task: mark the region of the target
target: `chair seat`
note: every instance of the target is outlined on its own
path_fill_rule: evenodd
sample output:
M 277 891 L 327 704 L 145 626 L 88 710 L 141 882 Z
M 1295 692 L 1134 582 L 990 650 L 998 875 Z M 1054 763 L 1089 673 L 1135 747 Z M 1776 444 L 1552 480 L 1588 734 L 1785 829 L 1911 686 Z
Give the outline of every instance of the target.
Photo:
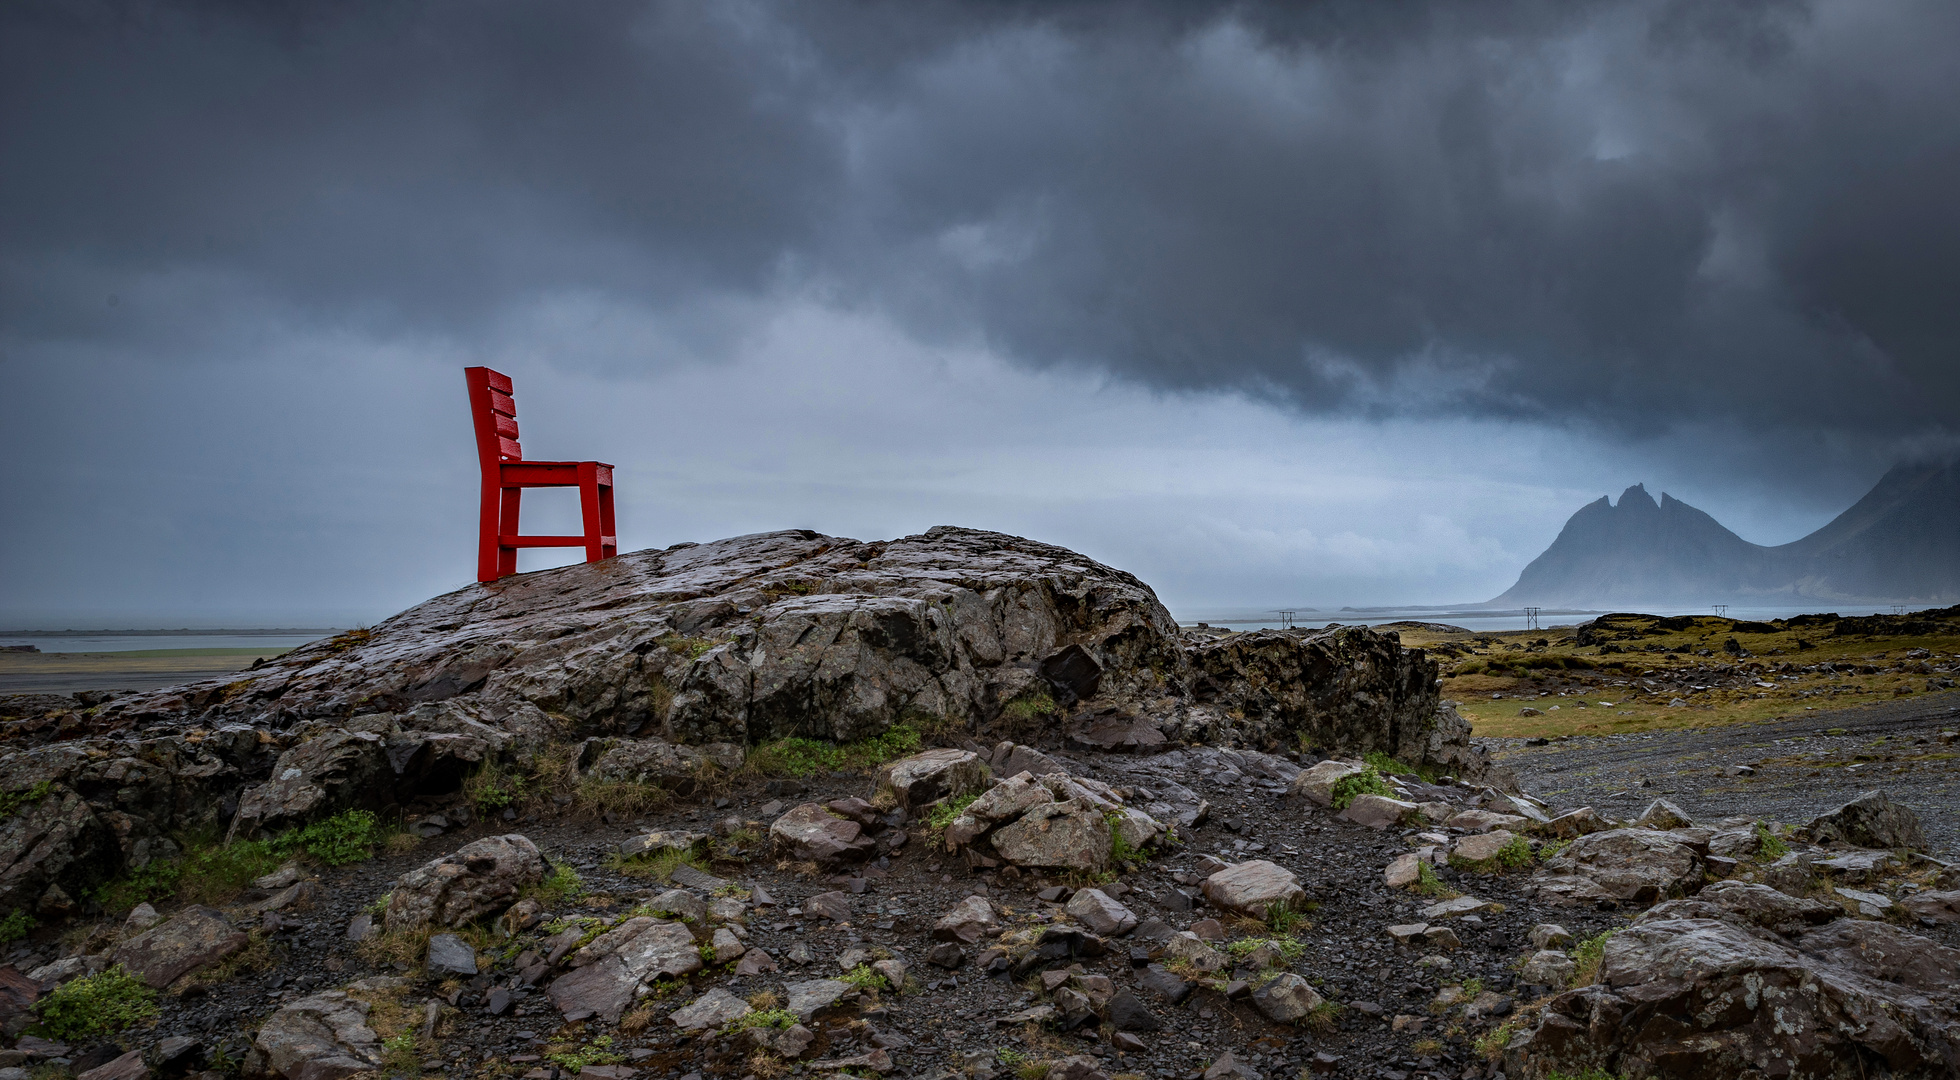
M 613 465 L 598 462 L 532 461 L 499 463 L 499 483 L 508 486 L 576 486 L 581 482 L 578 474 L 583 466 L 595 466 L 597 484 L 609 486 L 612 482 Z

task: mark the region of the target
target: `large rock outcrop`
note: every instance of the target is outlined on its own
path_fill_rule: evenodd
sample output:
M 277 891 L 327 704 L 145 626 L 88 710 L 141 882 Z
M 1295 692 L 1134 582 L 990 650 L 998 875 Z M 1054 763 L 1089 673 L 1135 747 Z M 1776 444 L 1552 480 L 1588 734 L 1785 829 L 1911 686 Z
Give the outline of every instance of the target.
M 584 739 L 578 762 L 595 779 L 658 784 L 685 795 L 704 770 L 739 764 L 745 748 L 790 735 L 856 741 L 908 722 L 951 743 L 978 738 L 1149 752 L 1182 743 L 1269 750 L 1310 746 L 1351 755 L 1382 748 L 1402 760 L 1502 784 L 1454 711 L 1436 701 L 1436 665 L 1392 634 L 1361 628 L 1186 634 L 1142 581 L 1070 551 L 1004 534 L 944 527 L 893 541 L 871 543 L 792 530 L 652 551 L 470 585 L 365 629 L 314 643 L 234 676 L 144 693 L 89 696 L 1 721 L 0 791 L 32 793 L 0 827 L 0 910 L 33 907 L 53 885 L 72 895 L 107 877 L 177 853 L 171 835 L 225 829 L 232 838 L 270 834 L 353 808 L 381 811 L 456 794 L 474 769 Z

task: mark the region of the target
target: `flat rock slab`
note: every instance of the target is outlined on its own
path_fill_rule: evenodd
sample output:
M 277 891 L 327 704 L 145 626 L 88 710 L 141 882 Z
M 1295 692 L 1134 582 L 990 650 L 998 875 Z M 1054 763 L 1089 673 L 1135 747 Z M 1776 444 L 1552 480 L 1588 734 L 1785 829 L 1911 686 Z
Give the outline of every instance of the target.
M 658 978 L 681 978 L 704 967 L 691 932 L 683 924 L 638 916 L 599 936 L 572 955 L 575 969 L 552 982 L 548 991 L 552 1003 L 565 1015 L 590 1014 L 614 1023 L 642 989 Z
M 815 979 L 786 984 L 784 988 L 787 999 L 785 1008 L 800 1020 L 807 1023 L 820 1012 L 833 1007 L 847 994 L 855 992 L 855 988 L 850 984 L 838 980 L 826 979 Z
M 248 935 L 235 929 L 213 908 L 194 906 L 183 910 L 171 918 L 117 947 L 113 960 L 156 990 L 166 988 L 183 976 L 213 964 L 244 948 L 249 942 Z
M 1458 840 L 1451 850 L 1451 858 L 1471 862 L 1485 862 L 1495 859 L 1501 851 L 1515 839 L 1515 834 L 1503 829 L 1494 829 L 1488 832 L 1466 836 Z
M 998 935 L 1000 923 L 992 905 L 986 898 L 975 895 L 965 898 L 940 917 L 932 931 L 933 938 L 938 941 L 970 944 Z
M 750 1014 L 754 1010 L 747 1002 L 725 989 L 717 987 L 702 995 L 694 1001 L 670 1014 L 669 1019 L 682 1031 L 696 1031 L 709 1028 L 718 1028 Z
M 290 1080 L 333 1080 L 376 1069 L 382 1064 L 383 1052 L 380 1036 L 366 1024 L 367 1004 L 335 989 L 281 1006 L 259 1029 L 253 1045 L 265 1057 L 269 1072 Z
M 1425 921 L 1432 921 L 1476 914 L 1489 910 L 1493 907 L 1491 902 L 1472 896 L 1462 896 L 1439 902 L 1424 908 L 1420 913 Z
M 1202 890 L 1207 900 L 1217 907 L 1256 919 L 1265 919 L 1273 906 L 1295 911 L 1305 902 L 1305 893 L 1295 874 L 1267 860 L 1253 860 L 1229 866 L 1210 875 L 1203 884 Z
M 817 803 L 805 803 L 788 811 L 770 825 L 770 836 L 777 852 L 789 858 L 821 862 L 853 861 L 864 858 L 876 846 L 869 838 L 862 835 L 863 829 L 859 823 L 837 814 Z
M 430 936 L 427 949 L 426 968 L 432 976 L 456 976 L 473 977 L 479 972 L 474 949 L 457 935 L 444 933 Z
M 1139 921 L 1136 915 L 1123 905 L 1098 889 L 1086 888 L 1076 892 L 1065 907 L 1066 912 L 1099 936 L 1117 936 L 1135 929 Z
M 1364 794 L 1356 798 L 1339 816 L 1344 819 L 1377 830 L 1385 829 L 1398 824 L 1416 814 L 1419 808 L 1415 803 L 1380 795 Z

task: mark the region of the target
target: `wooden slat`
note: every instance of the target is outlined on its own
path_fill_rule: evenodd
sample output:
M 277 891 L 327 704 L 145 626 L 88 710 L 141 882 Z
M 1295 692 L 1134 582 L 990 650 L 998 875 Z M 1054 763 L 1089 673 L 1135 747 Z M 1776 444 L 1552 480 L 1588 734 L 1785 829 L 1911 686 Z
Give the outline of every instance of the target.
M 515 418 L 515 407 L 513 398 L 509 395 L 492 390 L 489 394 L 491 406 L 494 412 Z
M 516 460 L 522 460 L 522 451 L 521 444 L 513 439 L 498 437 L 499 452 L 500 456 Z
M 507 395 L 513 393 L 513 384 L 510 377 L 487 367 L 483 369 L 486 374 L 486 381 L 489 388 Z
M 497 434 L 503 437 L 514 440 L 519 439 L 519 430 L 518 425 L 514 417 L 497 415 L 495 419 L 495 429 Z

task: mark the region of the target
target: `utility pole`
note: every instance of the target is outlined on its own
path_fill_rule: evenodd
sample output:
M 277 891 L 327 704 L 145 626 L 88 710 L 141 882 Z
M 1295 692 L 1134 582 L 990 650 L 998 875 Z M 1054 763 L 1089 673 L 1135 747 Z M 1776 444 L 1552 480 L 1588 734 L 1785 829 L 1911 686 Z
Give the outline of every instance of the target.
M 1291 628 L 1294 624 L 1294 618 L 1298 609 L 1280 609 L 1275 612 L 1280 616 L 1284 628 Z
M 1536 630 L 1540 629 L 1539 621 L 1540 607 L 1532 606 L 1528 606 L 1523 609 L 1527 619 L 1527 630 Z
M 1717 617 L 1724 617 L 1729 605 L 1723 604 L 1715 604 L 1713 609 Z

